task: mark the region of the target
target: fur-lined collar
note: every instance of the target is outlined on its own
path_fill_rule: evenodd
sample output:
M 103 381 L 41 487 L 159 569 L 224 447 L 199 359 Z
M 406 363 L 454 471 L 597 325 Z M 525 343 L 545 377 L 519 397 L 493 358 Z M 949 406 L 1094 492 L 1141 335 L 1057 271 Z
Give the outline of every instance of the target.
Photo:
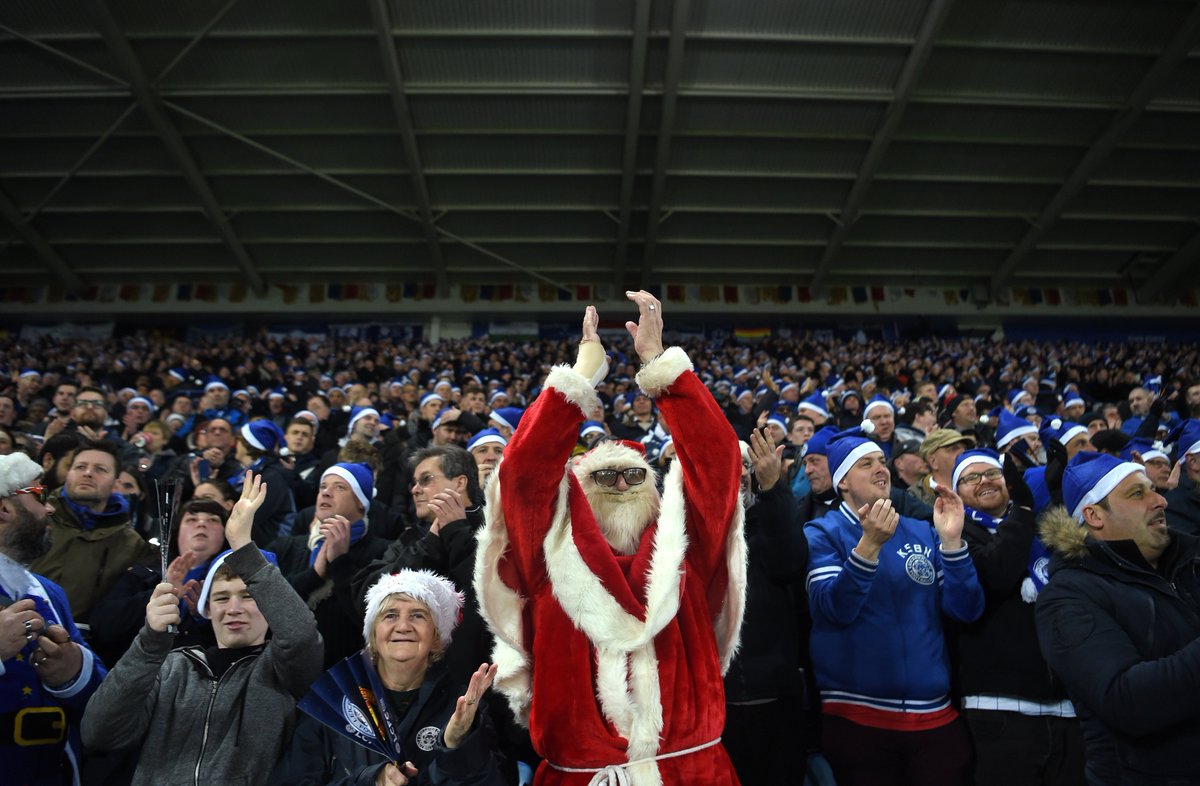
M 1039 519 L 1039 534 L 1044 544 L 1051 550 L 1067 558 L 1082 559 L 1088 551 L 1086 540 L 1088 535 L 1087 527 L 1072 517 L 1063 505 L 1049 507 Z

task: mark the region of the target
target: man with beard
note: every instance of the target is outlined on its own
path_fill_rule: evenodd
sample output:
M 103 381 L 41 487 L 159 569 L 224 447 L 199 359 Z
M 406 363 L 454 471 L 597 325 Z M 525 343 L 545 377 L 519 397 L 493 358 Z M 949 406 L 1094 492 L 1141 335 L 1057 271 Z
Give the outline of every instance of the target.
M 1082 722 L 1088 784 L 1195 784 L 1200 767 L 1200 629 L 1200 542 L 1193 536 L 1166 528 L 1167 502 L 1154 489 L 1141 464 L 1086 450 L 1072 458 L 1062 479 L 1063 505 L 1049 509 L 1041 520 L 1041 537 L 1054 553 L 1050 581 L 1036 603 L 1036 623 L 1041 649 L 1054 674 L 1064 683 Z
M 61 584 L 69 600 L 72 613 L 80 622 L 86 621 L 93 603 L 107 592 L 120 574 L 133 564 L 158 560 L 158 551 L 144 541 L 130 525 L 129 505 L 125 498 L 113 491 L 120 469 L 116 446 L 109 441 L 81 445 L 70 461 L 65 484 L 54 496 L 55 505 L 50 523 L 53 540 L 50 550 L 30 566 L 36 571 Z
M 674 438 L 677 454 L 660 495 L 641 443 L 607 440 L 570 462 L 582 422 L 598 403 L 595 386 L 607 376 L 607 361 L 597 330 L 599 318 L 594 306 L 586 309 L 576 366 L 555 366 L 546 378 L 543 391 L 526 412 L 488 489 L 487 525 L 480 535 L 474 580 L 482 612 L 496 637 L 497 685 L 530 733 L 534 748 L 543 758 L 536 780 L 543 785 L 598 783 L 729 785 L 738 781 L 720 741 L 725 719 L 722 679 L 738 640 L 745 590 L 745 550 L 739 494 L 742 459 L 733 430 L 680 347 L 663 350 L 661 303 L 645 291 L 626 294 L 639 308 L 639 321 L 625 323 L 642 364 L 635 383 L 653 399 Z
M 43 786 L 55 786 L 80 781 L 76 767 L 79 751 L 78 721 L 87 702 L 105 675 L 105 668 L 83 641 L 72 618 L 64 591 L 50 580 L 30 572 L 25 566 L 45 552 L 49 544 L 46 520 L 52 509 L 46 502 L 47 487 L 40 485 L 42 469 L 23 452 L 0 456 L 0 761 L 4 762 L 5 782 Z

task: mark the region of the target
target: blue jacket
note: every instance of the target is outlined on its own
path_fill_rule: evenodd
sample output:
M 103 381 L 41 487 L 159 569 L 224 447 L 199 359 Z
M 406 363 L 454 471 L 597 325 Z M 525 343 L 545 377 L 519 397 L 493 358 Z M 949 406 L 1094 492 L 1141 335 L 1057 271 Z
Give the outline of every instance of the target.
M 984 596 L 966 546 L 957 552 L 942 554 L 938 535 L 930 523 L 901 516 L 895 533 L 880 552 L 877 566 L 851 552 L 863 533 L 857 516 L 844 501 L 838 508 L 806 525 L 809 553 L 807 585 L 813 621 L 810 650 L 822 702 L 842 701 L 891 712 L 929 712 L 949 707 L 950 671 L 941 617 L 943 613 L 966 624 L 977 620 L 984 610 Z
M 56 690 L 45 686 L 29 661 L 36 648 L 36 640 L 27 644 L 21 652 L 0 664 L 0 717 L 5 719 L 6 736 L 0 739 L 0 760 L 3 764 L 3 782 L 36 786 L 60 786 L 64 783 L 79 783 L 78 763 L 80 751 L 79 720 L 88 701 L 106 674 L 105 667 L 84 642 L 71 616 L 65 593 L 58 585 L 36 574 L 30 574 L 44 589 L 50 604 L 35 596 L 36 610 L 51 624 L 58 624 L 66 629 L 70 637 L 84 651 L 81 672 L 75 681 Z M 0 605 L 6 606 L 29 595 L 14 588 L 15 598 L 0 586 Z M 65 739 L 51 739 L 47 731 L 56 731 L 58 721 L 66 721 Z M 34 739 L 44 740 L 39 744 L 29 744 Z

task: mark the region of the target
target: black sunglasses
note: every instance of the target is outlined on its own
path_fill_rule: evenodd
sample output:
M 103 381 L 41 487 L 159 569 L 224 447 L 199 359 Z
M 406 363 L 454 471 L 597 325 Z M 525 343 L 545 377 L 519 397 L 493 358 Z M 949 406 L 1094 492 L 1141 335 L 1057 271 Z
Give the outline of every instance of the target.
M 626 484 L 630 486 L 641 485 L 646 479 L 648 470 L 638 467 L 632 467 L 621 470 L 609 469 L 596 470 L 590 474 L 592 478 L 599 486 L 612 487 L 616 485 L 618 476 L 624 477 Z

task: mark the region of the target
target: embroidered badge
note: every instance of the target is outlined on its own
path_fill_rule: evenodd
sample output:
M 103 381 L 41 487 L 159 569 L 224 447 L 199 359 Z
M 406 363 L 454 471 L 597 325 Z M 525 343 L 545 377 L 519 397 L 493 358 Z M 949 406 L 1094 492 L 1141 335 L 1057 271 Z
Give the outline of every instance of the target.
M 1048 569 L 1049 561 L 1049 557 L 1040 557 L 1035 562 L 1033 566 L 1033 572 L 1039 581 L 1044 585 L 1049 581 Z
M 342 713 L 347 722 L 347 731 L 369 739 L 375 739 L 376 735 L 367 718 L 360 708 L 350 701 L 348 697 L 342 697 Z
M 416 733 L 416 744 L 422 750 L 427 752 L 432 751 L 441 737 L 441 729 L 434 726 L 427 726 Z
M 935 569 L 932 561 L 929 557 L 932 548 L 919 544 L 906 544 L 896 552 L 905 562 L 905 570 L 909 578 L 920 585 L 931 586 L 935 580 Z

